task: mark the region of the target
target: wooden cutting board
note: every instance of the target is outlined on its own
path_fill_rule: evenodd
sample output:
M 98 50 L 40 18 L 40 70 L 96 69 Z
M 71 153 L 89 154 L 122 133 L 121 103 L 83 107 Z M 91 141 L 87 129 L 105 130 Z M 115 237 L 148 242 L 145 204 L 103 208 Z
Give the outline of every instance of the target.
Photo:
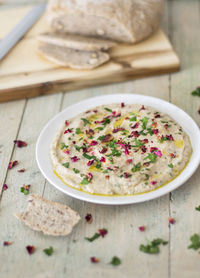
M 0 63 L 0 102 L 43 95 L 53 93 L 64 90 L 68 91 L 97 85 L 123 81 L 154 75 L 158 75 L 177 71 L 179 68 L 179 60 L 168 39 L 162 30 L 158 30 L 155 34 L 146 40 L 137 44 L 120 44 L 111 50 L 110 49 L 111 61 L 94 70 L 89 71 L 85 70 L 75 70 L 59 67 L 41 57 L 37 54 L 37 43 L 35 36 L 40 33 L 44 32 L 48 30 L 48 26 L 46 22 L 45 15 L 43 15 L 25 36 Z M 28 6 L 11 9 L 0 10 L 0 40 L 6 35 L 28 11 L 32 7 Z

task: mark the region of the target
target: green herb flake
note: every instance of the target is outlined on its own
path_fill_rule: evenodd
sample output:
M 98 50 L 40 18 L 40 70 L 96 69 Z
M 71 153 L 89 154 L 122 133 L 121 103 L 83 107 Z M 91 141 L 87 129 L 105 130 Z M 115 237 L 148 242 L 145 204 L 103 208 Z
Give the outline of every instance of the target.
M 90 121 L 84 118 L 81 118 L 81 119 L 84 123 L 84 125 L 90 124 Z
M 197 87 L 196 90 L 195 90 L 190 93 L 194 96 L 199 96 L 200 98 L 200 87 Z
M 77 169 L 75 168 L 74 168 L 73 169 L 74 173 L 77 174 L 81 172 Z
M 108 108 L 104 108 L 106 111 L 111 112 L 112 112 L 112 110 Z
M 78 134 L 83 134 L 83 133 L 80 128 L 76 128 L 76 129 L 75 133 Z
M 67 163 L 63 163 L 62 165 L 67 168 L 69 168 L 69 164 L 70 166 L 69 162 L 65 162 Z
M 53 254 L 53 250 L 54 251 L 52 246 L 48 247 L 50 248 L 43 249 L 43 251 L 46 255 L 51 256 Z
M 90 183 L 89 182 L 88 177 L 84 177 L 81 182 L 80 184 L 82 185 L 86 185 Z
M 23 187 L 21 187 L 20 192 L 24 193 L 24 195 L 28 195 L 29 194 L 29 190 L 28 190 Z
M 141 170 L 141 163 L 140 162 L 136 164 L 136 166 L 135 164 L 131 170 L 133 173 L 134 173 Z
M 84 238 L 90 242 L 92 242 L 101 236 L 100 235 L 99 233 L 95 233 L 92 237 L 88 238 L 90 237 L 86 237 Z
M 60 149 L 63 150 L 63 149 L 68 147 L 67 144 L 66 146 L 64 142 L 63 141 L 60 145 Z
M 91 159 L 96 159 L 96 156 L 91 156 L 85 153 L 83 153 L 83 157 L 85 157 L 85 158 L 90 160 Z
M 144 145 L 145 144 L 140 141 L 141 140 L 135 139 L 135 145 L 132 147 L 140 147 Z
M 191 236 L 190 239 L 192 243 L 192 244 L 188 246 L 188 249 L 192 249 L 196 250 L 200 248 L 200 236 L 197 234 L 195 234 Z
M 168 164 L 169 169 L 170 168 L 173 168 L 174 167 L 172 163 Z
M 104 118 L 104 120 L 102 124 L 105 126 L 106 125 L 110 123 L 111 122 L 109 118 Z
M 119 258 L 116 256 L 114 256 L 111 261 L 110 264 L 114 265 L 112 266 L 117 266 L 121 264 L 121 262 L 120 258 Z
M 200 211 L 200 204 L 199 206 L 195 208 L 195 210 Z
M 142 123 L 142 128 L 145 129 L 146 129 L 148 121 L 148 119 L 149 118 L 145 117 L 141 119 Z
M 137 117 L 135 116 L 131 118 L 130 117 L 129 121 L 136 121 L 137 119 Z
M 98 170 L 99 169 L 101 168 L 101 162 L 97 162 L 95 166 Z
M 156 161 L 157 157 L 157 155 L 153 153 L 149 153 L 147 157 L 144 158 L 144 160 L 149 159 L 150 161 L 150 162 L 154 163 Z
M 147 243 L 147 245 L 141 244 L 139 248 L 139 250 L 145 253 L 150 254 L 156 254 L 160 252 L 159 244 L 160 245 L 164 245 L 168 244 L 168 242 L 163 240 L 159 238 L 158 239 L 154 239 L 153 241 Z
M 101 136 L 100 135 L 97 139 L 97 140 L 102 141 L 105 137 L 105 135 Z

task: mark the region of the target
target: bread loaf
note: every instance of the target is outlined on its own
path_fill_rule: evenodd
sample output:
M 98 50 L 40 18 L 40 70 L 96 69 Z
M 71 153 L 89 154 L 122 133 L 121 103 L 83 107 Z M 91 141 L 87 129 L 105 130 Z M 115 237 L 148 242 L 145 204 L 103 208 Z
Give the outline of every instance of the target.
M 52 29 L 58 32 L 105 38 L 122 42 L 129 42 L 134 43 L 144 39 L 153 33 L 158 28 L 162 13 L 164 0 L 50 0 L 47 10 L 47 17 Z

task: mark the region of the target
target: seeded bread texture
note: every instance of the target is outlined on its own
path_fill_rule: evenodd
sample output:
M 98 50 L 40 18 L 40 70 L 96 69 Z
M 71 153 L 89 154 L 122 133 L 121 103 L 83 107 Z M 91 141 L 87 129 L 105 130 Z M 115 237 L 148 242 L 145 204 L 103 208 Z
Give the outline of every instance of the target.
M 63 47 L 80 50 L 89 51 L 96 51 L 107 50 L 112 47 L 116 45 L 117 45 L 117 43 L 112 41 L 106 40 L 99 38 L 86 37 L 78 35 L 67 34 L 57 33 L 51 32 L 53 33 L 44 33 L 37 36 L 37 40 L 41 42 L 47 43 Z
M 54 45 L 46 43 L 41 43 L 39 46 L 38 51 L 43 57 L 51 61 L 52 62 L 61 66 L 68 67 L 76 69 L 90 70 L 95 68 L 106 62 L 110 59 L 110 56 L 106 53 L 99 51 L 83 51 Z
M 19 220 L 23 222 L 32 229 L 38 231 L 42 231 L 45 235 L 61 236 L 65 236 L 71 233 L 73 227 L 79 222 L 80 218 L 79 214 L 66 205 L 59 203 L 50 201 L 41 197 L 37 195 L 31 195 L 28 200 L 28 204 L 25 212 L 14 214 Z
M 104 38 L 124 42 L 138 42 L 150 36 L 159 26 L 163 11 L 163 6 L 164 0 L 50 0 L 47 9 L 47 19 L 52 29 L 59 32 L 77 34 L 87 36 L 101 37 Z

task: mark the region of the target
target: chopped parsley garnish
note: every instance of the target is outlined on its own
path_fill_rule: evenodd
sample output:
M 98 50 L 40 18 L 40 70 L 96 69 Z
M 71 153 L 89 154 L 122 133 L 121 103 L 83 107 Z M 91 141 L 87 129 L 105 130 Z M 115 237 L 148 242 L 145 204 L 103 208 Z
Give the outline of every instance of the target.
M 140 147 L 144 145 L 145 144 L 140 141 L 141 140 L 135 139 L 135 145 L 132 147 Z
M 200 98 L 200 87 L 197 87 L 196 90 L 195 90 L 190 93 L 194 96 L 199 96 Z
M 131 170 L 133 172 L 135 172 L 140 171 L 141 167 L 141 163 L 140 162 L 136 164 L 136 166 L 135 164 Z
M 67 144 L 66 146 L 64 142 L 63 141 L 60 145 L 60 149 L 63 150 L 63 149 L 68 147 Z
M 192 249 L 196 250 L 200 248 L 200 236 L 198 234 L 194 234 L 194 235 L 190 237 L 191 243 L 192 241 L 191 245 L 188 246 L 188 249 Z
M 95 166 L 98 170 L 99 169 L 101 168 L 101 162 L 97 162 Z
M 74 168 L 73 169 L 74 173 L 77 174 L 81 172 L 77 169 L 75 168 Z
M 153 163 L 156 161 L 157 158 L 157 155 L 153 153 L 149 153 L 147 157 L 143 158 L 146 160 L 147 159 L 151 160 L 149 161 Z
M 105 128 L 103 127 L 98 127 L 94 129 L 100 130 L 103 130 Z
M 104 108 L 106 111 L 111 112 L 112 112 L 112 110 L 108 108 Z
M 105 125 L 109 124 L 111 122 L 109 118 L 104 118 L 104 120 L 102 124 Z
M 29 194 L 29 190 L 23 187 L 21 187 L 20 192 L 24 193 L 24 195 L 28 195 Z
M 81 118 L 81 119 L 84 123 L 84 125 L 90 124 L 90 121 L 84 118 Z
M 129 121 L 136 121 L 137 119 L 137 117 L 135 116 L 131 118 L 130 117 Z
M 172 163 L 168 164 L 169 169 L 170 168 L 173 168 L 174 167 Z
M 85 157 L 85 158 L 90 160 L 91 159 L 96 159 L 96 156 L 91 156 L 85 153 L 83 153 L 83 157 Z
M 148 121 L 148 119 L 149 118 L 145 117 L 141 119 L 142 123 L 142 128 L 145 129 L 146 129 Z
M 78 151 L 80 151 L 83 147 L 84 146 L 79 146 L 75 145 L 75 149 Z
M 195 210 L 200 211 L 200 204 L 199 206 L 195 208 Z
M 78 134 L 83 134 L 83 133 L 80 128 L 76 128 L 76 129 L 75 133 Z
M 53 254 L 53 250 L 54 251 L 52 246 L 48 247 L 50 248 L 43 249 L 43 251 L 46 255 L 51 256 Z
M 108 169 L 107 169 L 102 172 L 104 173 L 108 173 Z
M 163 142 L 168 140 L 166 137 L 162 136 L 160 140 L 158 140 L 159 143 L 163 143 Z
M 145 245 L 141 244 L 139 248 L 139 250 L 145 253 L 150 254 L 156 254 L 160 252 L 159 244 L 160 246 L 160 244 L 165 245 L 169 242 L 163 240 L 159 238 L 158 239 L 154 239 L 154 240 L 150 242 L 150 241 L 146 244 L 148 245 Z
M 121 262 L 120 258 L 119 258 L 116 256 L 114 256 L 111 261 L 110 264 L 114 265 L 112 266 L 117 266 L 121 264 Z
M 62 165 L 67 168 L 69 168 L 69 162 L 65 162 L 67 163 L 63 163 Z
M 105 135 L 101 136 L 100 136 L 96 139 L 102 141 L 105 137 Z
M 90 242 L 92 242 L 101 236 L 100 235 L 99 233 L 95 233 L 92 237 L 88 238 L 90 237 L 86 237 L 84 238 Z

